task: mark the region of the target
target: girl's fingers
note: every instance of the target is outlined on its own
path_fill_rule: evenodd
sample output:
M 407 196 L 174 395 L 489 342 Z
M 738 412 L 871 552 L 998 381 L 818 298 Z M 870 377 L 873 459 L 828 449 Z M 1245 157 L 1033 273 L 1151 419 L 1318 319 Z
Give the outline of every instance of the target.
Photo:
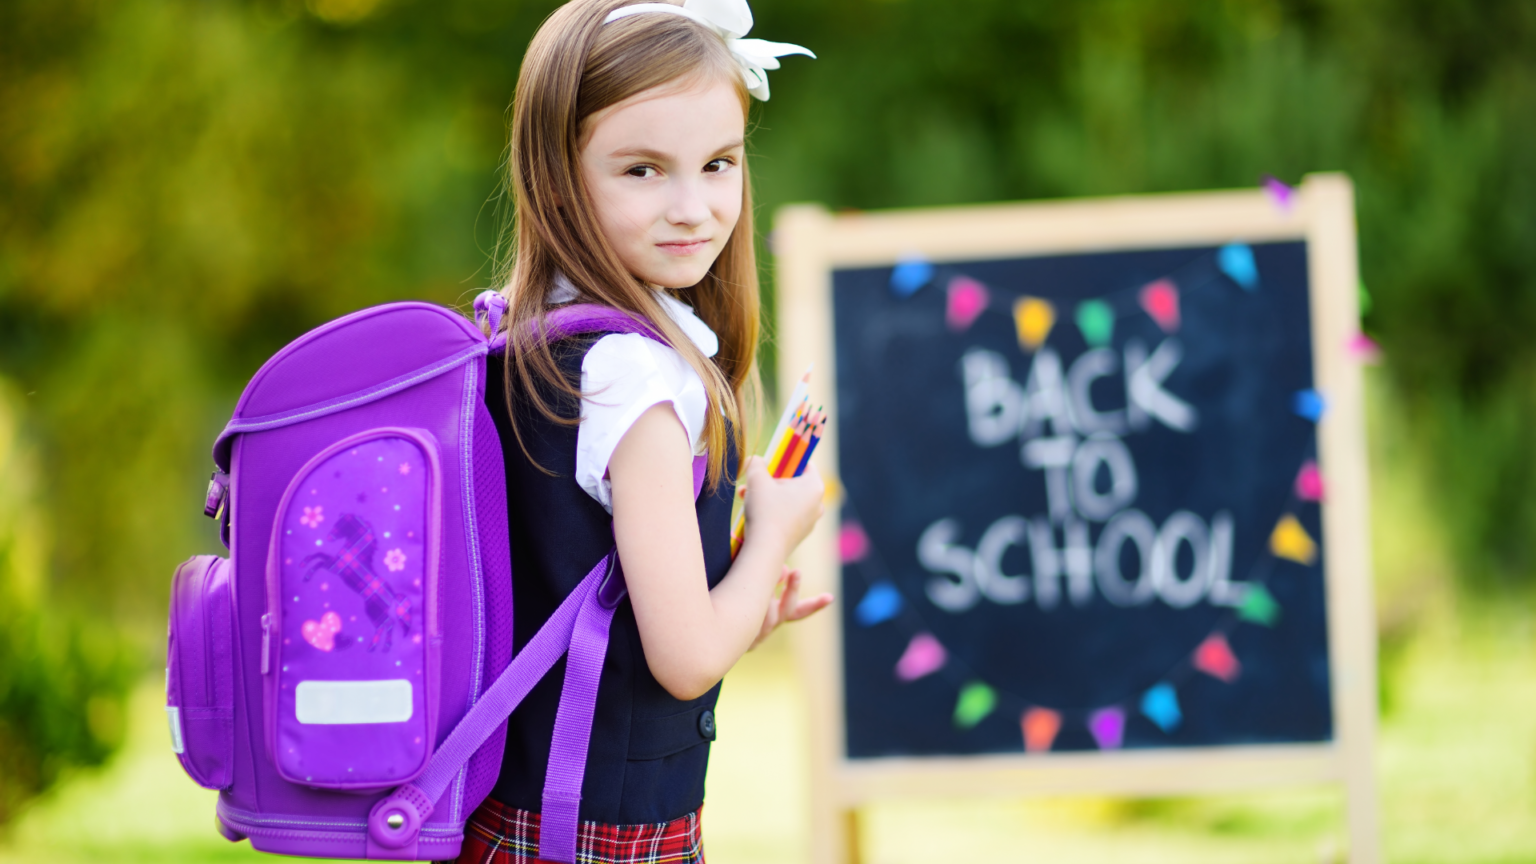
M 748 477 L 749 488 L 754 477 L 760 480 L 768 480 L 773 478 L 768 474 L 766 461 L 760 456 L 754 455 L 748 460 L 746 473 Z
M 829 593 L 825 593 L 799 603 L 783 617 L 785 622 L 801 620 L 825 608 L 833 602 L 834 596 Z
M 780 620 L 790 620 L 789 615 L 797 608 L 800 579 L 800 574 L 798 570 L 791 570 L 785 578 L 785 585 L 783 593 L 780 599 Z

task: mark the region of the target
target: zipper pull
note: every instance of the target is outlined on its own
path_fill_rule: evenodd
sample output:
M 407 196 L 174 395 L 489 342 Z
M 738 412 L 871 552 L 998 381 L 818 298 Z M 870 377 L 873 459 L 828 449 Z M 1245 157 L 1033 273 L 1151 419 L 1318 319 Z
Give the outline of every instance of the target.
M 272 618 L 271 613 L 264 613 L 261 618 L 262 636 L 261 675 L 267 675 L 270 670 L 270 658 Z

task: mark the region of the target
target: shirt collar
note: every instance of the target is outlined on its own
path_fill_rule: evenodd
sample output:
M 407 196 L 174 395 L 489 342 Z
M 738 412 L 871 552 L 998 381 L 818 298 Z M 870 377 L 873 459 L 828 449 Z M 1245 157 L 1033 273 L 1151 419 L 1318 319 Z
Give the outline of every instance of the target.
M 711 328 L 696 315 L 691 307 L 666 293 L 658 291 L 655 296 L 663 310 L 706 357 L 713 357 L 719 350 L 718 337 Z M 573 283 L 562 273 L 557 273 L 548 294 L 548 303 L 561 304 L 579 300 L 580 293 Z

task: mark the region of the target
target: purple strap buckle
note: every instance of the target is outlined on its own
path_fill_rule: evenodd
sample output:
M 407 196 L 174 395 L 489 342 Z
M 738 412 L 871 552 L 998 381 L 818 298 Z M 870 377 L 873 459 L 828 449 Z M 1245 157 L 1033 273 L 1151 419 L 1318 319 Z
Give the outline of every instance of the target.
M 616 554 L 611 554 L 609 567 L 597 590 L 597 601 L 600 607 L 606 610 L 615 610 L 619 604 L 627 595 L 627 587 L 619 561 Z
M 488 336 L 493 337 L 497 334 L 501 321 L 507 308 L 507 301 L 500 293 L 492 289 L 487 289 L 479 294 L 474 301 L 474 319 L 476 323 L 486 329 Z
M 367 824 L 368 858 L 403 858 L 414 859 L 419 831 L 435 807 L 426 794 L 414 785 L 408 784 L 399 788 L 391 795 L 379 801 L 370 812 Z
M 224 470 L 215 470 L 211 475 L 205 500 L 204 512 L 207 517 L 216 519 L 220 517 L 227 502 L 229 486 L 229 476 Z

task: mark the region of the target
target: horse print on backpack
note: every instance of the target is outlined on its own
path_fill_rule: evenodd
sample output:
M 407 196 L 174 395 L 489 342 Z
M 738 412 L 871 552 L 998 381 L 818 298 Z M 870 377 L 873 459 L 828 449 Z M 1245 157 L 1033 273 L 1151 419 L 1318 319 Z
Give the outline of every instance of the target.
M 411 604 L 409 599 L 399 597 L 391 585 L 376 574 L 373 565 L 378 543 L 372 526 L 365 520 L 349 512 L 343 515 L 326 537 L 329 541 L 343 540 L 346 546 L 334 556 L 319 551 L 304 558 L 305 568 L 304 581 L 309 582 L 314 573 L 322 570 L 337 576 L 364 600 L 366 614 L 375 628 L 368 646 L 370 651 L 382 646 L 386 652 L 392 647 L 394 630 L 397 625 L 407 634 L 411 627 Z M 399 550 L 392 550 L 391 554 L 403 557 Z M 391 560 L 387 554 L 386 565 Z

